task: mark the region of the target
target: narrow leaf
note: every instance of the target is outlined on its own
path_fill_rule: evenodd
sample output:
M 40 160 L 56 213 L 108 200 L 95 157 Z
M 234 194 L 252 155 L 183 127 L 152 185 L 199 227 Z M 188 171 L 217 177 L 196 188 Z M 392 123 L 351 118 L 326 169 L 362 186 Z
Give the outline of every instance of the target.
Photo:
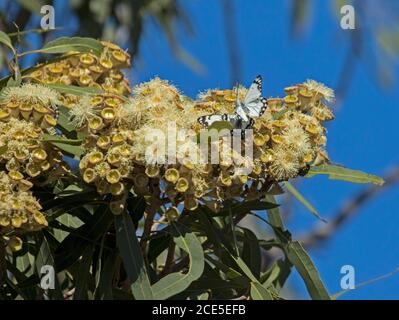
M 43 141 L 45 141 L 66 152 L 79 158 L 80 156 L 84 154 L 84 150 L 81 146 L 81 140 L 69 139 L 59 136 L 58 136 L 46 134 L 43 137 Z
M 0 32 L 0 43 L 4 44 L 5 45 L 10 48 L 14 53 L 15 51 L 15 50 L 13 46 L 10 38 L 5 32 L 1 31 Z
M 273 298 L 269 291 L 260 284 L 261 283 L 255 282 L 251 282 L 251 288 L 250 292 L 252 300 L 273 300 Z
M 289 260 L 295 267 L 301 276 L 303 280 L 312 299 L 319 300 L 330 300 L 329 294 L 323 283 L 317 270 L 313 262 L 300 243 L 296 241 L 289 243 L 286 247 L 286 253 Z
M 250 269 L 241 257 L 234 257 L 232 254 L 232 257 L 237 264 L 246 276 L 253 282 L 259 282 L 255 276 L 253 274 Z
M 28 10 L 33 13 L 37 14 L 41 12 L 40 11 L 41 7 L 45 4 L 42 1 L 38 0 L 17 0 L 18 3 L 24 8 Z
M 48 134 L 44 134 L 42 140 L 48 142 L 57 142 L 69 145 L 77 146 L 81 145 L 82 141 L 83 140 L 77 139 L 69 139 L 59 136 Z
M 324 222 L 328 222 L 323 218 L 321 217 L 317 211 L 299 192 L 292 184 L 287 181 L 285 183 L 286 189 L 300 202 L 314 215 L 319 219 Z
M 274 263 L 270 269 L 266 271 L 264 275 L 262 275 L 263 282 L 263 286 L 267 288 L 272 285 L 278 294 L 280 292 L 289 276 L 291 272 L 292 266 L 291 262 L 287 259 L 280 259 Z
M 59 106 L 59 116 L 57 121 L 58 123 L 62 128 L 68 132 L 71 132 L 75 130 L 75 127 L 71 124 L 70 117 L 69 109 L 63 106 Z
M 104 46 L 97 40 L 91 38 L 73 37 L 62 37 L 57 39 L 56 39 L 45 44 L 42 49 L 36 51 L 39 52 L 53 54 L 65 53 L 73 51 L 84 52 L 92 52 L 96 54 L 96 55 L 100 55 Z
M 92 260 L 94 249 L 94 245 L 88 245 L 83 252 L 77 273 L 77 276 L 75 286 L 74 300 L 84 300 L 88 299 L 88 292 L 87 294 L 90 272 L 90 268 Z
M 340 180 L 345 181 L 362 184 L 369 183 L 373 183 L 379 185 L 384 185 L 384 180 L 377 176 L 365 173 L 361 171 L 349 169 L 340 166 L 324 164 L 316 167 L 312 167 L 306 176 L 307 177 L 312 177 L 321 174 L 328 175 L 330 179 L 335 180 Z
M 154 298 L 158 300 L 169 298 L 185 290 L 192 282 L 196 280 L 202 275 L 204 268 L 204 253 L 200 242 L 194 233 L 184 230 L 182 226 L 178 226 L 177 224 L 173 224 L 173 229 L 174 241 L 178 247 L 188 253 L 189 257 L 189 271 L 185 274 L 179 272 L 173 273 L 166 276 L 153 285 Z
M 126 213 L 121 215 L 115 216 L 115 223 L 117 243 L 125 268 L 126 272 L 131 283 L 131 290 L 136 300 L 148 300 L 154 298 L 146 268 L 139 243 L 136 235 L 136 231 L 130 218 Z
M 59 92 L 65 94 L 70 94 L 78 96 L 87 95 L 102 94 L 106 93 L 102 90 L 90 87 L 82 87 L 71 85 L 67 85 L 55 83 L 52 84 L 46 84 L 46 86 Z
M 105 261 L 104 267 L 102 271 L 100 276 L 99 287 L 99 298 L 102 300 L 112 300 L 113 298 L 113 292 L 112 292 L 114 272 L 117 264 L 117 256 L 115 252 L 112 252 L 107 258 Z
M 281 216 L 280 211 L 277 207 L 269 209 L 268 210 L 269 223 L 273 225 L 273 227 L 279 228 L 283 230 L 285 229 L 285 227 Z M 277 204 L 277 202 L 274 196 L 268 195 L 266 195 L 265 198 L 269 203 Z
M 38 254 L 36 258 L 35 264 L 39 278 L 43 275 L 41 274 L 42 270 L 42 267 L 45 266 L 53 267 L 55 270 L 55 264 L 53 256 L 49 245 L 45 237 L 43 236 Z M 56 272 L 55 271 L 53 280 L 54 284 L 55 290 L 49 290 L 48 292 L 51 299 L 63 300 L 63 296 L 61 291 Z
M 245 262 L 249 267 L 252 272 L 257 279 L 260 275 L 261 263 L 261 252 L 258 240 L 255 234 L 250 230 L 246 228 L 242 228 L 244 232 L 243 245 L 242 253 L 242 257 Z

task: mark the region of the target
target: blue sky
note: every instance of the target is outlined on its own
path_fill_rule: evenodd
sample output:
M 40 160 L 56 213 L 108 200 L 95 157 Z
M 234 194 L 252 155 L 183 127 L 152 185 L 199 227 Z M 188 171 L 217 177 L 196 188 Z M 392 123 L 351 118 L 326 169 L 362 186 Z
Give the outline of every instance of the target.
M 306 31 L 301 38 L 296 40 L 290 35 L 289 20 L 292 1 L 234 0 L 237 10 L 236 14 L 239 48 L 242 67 L 242 83 L 247 86 L 258 73 L 264 76 L 264 96 L 282 96 L 284 87 L 312 78 L 335 88 L 348 47 L 350 32 L 341 29 L 328 1 L 313 1 L 313 14 Z M 399 161 L 397 123 L 399 115 L 399 93 L 397 84 L 387 90 L 379 87 L 364 61 L 356 64 L 354 76 L 345 99 L 336 111 L 336 119 L 328 125 L 328 150 L 331 160 L 351 168 L 382 175 Z M 184 4 L 196 33 L 195 37 L 189 37 L 179 29 L 178 33 L 180 44 L 206 68 L 206 74 L 196 74 L 173 55 L 161 31 L 151 23 L 147 23 L 141 45 L 141 58 L 134 63 L 130 78 L 134 84 L 157 76 L 169 80 L 186 94 L 193 97 L 199 92 L 211 88 L 228 88 L 230 84 L 230 69 L 223 25 L 223 19 L 220 2 L 213 0 L 184 0 Z M 387 273 L 399 267 L 398 245 L 399 211 L 396 203 L 399 198 L 399 186 L 391 188 L 369 203 L 334 235 L 324 246 L 312 251 L 311 254 L 330 292 L 335 293 L 340 291 L 341 266 L 349 264 L 355 267 L 357 284 Z M 364 187 L 343 182 L 327 180 L 324 176 L 299 181 L 299 189 L 327 220 L 352 196 Z M 399 299 L 399 273 L 391 277 L 368 286 L 351 291 L 345 295 L 345 299 Z M 321 224 L 305 209 L 298 205 L 287 223 L 295 238 L 301 236 Z M 66 1 L 57 1 L 56 26 L 68 26 L 76 29 L 75 21 L 68 11 Z M 292 286 L 298 290 L 300 297 L 307 298 L 306 290 L 298 275 L 294 274 L 290 279 Z M 373 48 L 371 39 L 365 38 L 367 51 Z M 393 0 L 378 3 L 393 5 Z M 397 68 L 392 70 L 395 75 L 399 76 Z
M 335 88 L 348 47 L 349 31 L 343 31 L 328 1 L 314 1 L 313 15 L 302 38 L 295 40 L 290 35 L 289 25 L 291 1 L 236 0 L 238 40 L 242 67 L 242 83 L 248 85 L 258 72 L 264 76 L 264 96 L 282 96 L 284 87 L 312 78 Z M 399 93 L 396 86 L 386 90 L 379 87 L 375 78 L 364 65 L 358 63 L 347 95 L 336 113 L 336 120 L 328 124 L 328 150 L 332 160 L 351 168 L 382 175 L 399 161 L 397 123 L 399 112 Z M 323 246 L 310 252 L 330 292 L 340 292 L 341 265 L 354 265 L 357 284 L 395 270 L 399 265 L 398 245 L 399 211 L 396 203 L 399 196 L 399 187 L 393 187 L 372 201 L 339 230 L 331 240 Z M 206 75 L 197 75 L 174 57 L 160 31 L 149 22 L 141 47 L 141 57 L 133 71 L 133 81 L 145 81 L 156 75 L 169 80 L 187 94 L 194 97 L 199 91 L 214 87 L 227 88 L 230 84 L 230 70 L 223 26 L 223 17 L 219 1 L 209 0 L 195 1 L 183 1 L 196 31 L 196 36 L 191 38 L 180 32 L 180 42 L 206 69 Z M 361 190 L 362 186 L 317 177 L 300 181 L 299 189 L 319 211 L 327 219 L 354 194 Z M 389 278 L 347 293 L 343 299 L 399 299 L 399 273 Z M 321 224 L 299 204 L 287 224 L 296 237 Z M 306 291 L 298 275 L 294 274 L 291 279 L 292 286 L 300 292 L 300 297 L 307 297 Z M 366 39 L 367 48 L 371 47 L 370 41 Z
M 284 87 L 312 78 L 322 82 L 334 88 L 336 84 L 348 46 L 349 31 L 342 30 L 336 17 L 333 13 L 328 1 L 314 1 L 315 5 L 310 23 L 302 38 L 295 40 L 290 34 L 289 24 L 291 1 L 236 0 L 236 14 L 242 70 L 242 82 L 248 85 L 258 72 L 264 76 L 264 96 L 282 96 Z M 397 85 L 388 90 L 380 88 L 375 78 L 362 63 L 357 63 L 348 94 L 336 113 L 336 120 L 328 124 L 328 149 L 331 159 L 350 168 L 362 170 L 373 174 L 382 175 L 399 161 L 397 123 L 399 112 Z M 348 264 L 355 266 L 357 284 L 395 270 L 399 265 L 398 245 L 399 229 L 399 215 L 397 203 L 399 187 L 395 186 L 369 203 L 334 235 L 329 242 L 311 253 L 330 292 L 335 293 L 340 291 L 341 266 Z M 214 87 L 227 88 L 230 84 L 229 63 L 225 40 L 221 7 L 219 1 L 208 0 L 184 2 L 197 35 L 192 38 L 179 34 L 180 43 L 206 68 L 206 75 L 197 75 L 176 59 L 158 29 L 148 23 L 141 49 L 141 58 L 133 71 L 133 81 L 145 81 L 156 75 L 169 80 L 189 96 L 194 96 L 200 91 Z M 363 187 L 320 177 L 301 181 L 300 190 L 327 220 L 348 199 Z M 343 298 L 350 299 L 399 299 L 399 273 L 389 278 L 348 293 Z M 287 224 L 296 237 L 321 224 L 308 212 L 298 204 Z M 302 297 L 307 297 L 306 291 L 298 276 L 294 274 L 291 279 L 292 286 L 297 289 Z

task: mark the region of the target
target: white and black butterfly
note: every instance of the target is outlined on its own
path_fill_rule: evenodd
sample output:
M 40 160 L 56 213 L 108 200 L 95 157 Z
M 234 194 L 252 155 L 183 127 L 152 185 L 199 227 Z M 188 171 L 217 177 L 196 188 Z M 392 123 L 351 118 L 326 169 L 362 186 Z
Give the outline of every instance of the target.
M 209 127 L 214 123 L 220 121 L 225 121 L 230 122 L 234 129 L 240 129 L 242 130 L 249 129 L 253 126 L 254 122 L 253 118 L 259 117 L 263 114 L 267 107 L 267 101 L 262 95 L 262 78 L 259 74 L 253 82 L 248 90 L 243 102 L 240 100 L 237 87 L 237 95 L 235 113 L 233 114 L 211 115 L 203 116 L 198 118 L 198 122 L 202 125 Z

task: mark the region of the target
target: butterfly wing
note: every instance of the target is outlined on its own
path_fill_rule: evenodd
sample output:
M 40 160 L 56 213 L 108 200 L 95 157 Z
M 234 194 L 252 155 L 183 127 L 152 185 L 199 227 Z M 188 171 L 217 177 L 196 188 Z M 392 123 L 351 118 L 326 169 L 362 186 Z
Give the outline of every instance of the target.
M 243 103 L 242 107 L 245 113 L 250 117 L 260 117 L 264 112 L 267 106 L 267 100 L 262 97 L 262 78 L 259 74 L 253 82 L 249 88 Z
M 245 122 L 246 122 L 250 119 L 249 118 L 243 107 L 243 104 L 239 101 L 238 100 L 236 107 L 236 115 L 237 115 Z
M 242 119 L 236 114 L 228 115 L 230 114 L 223 114 L 221 115 L 212 115 L 202 116 L 198 118 L 198 122 L 202 125 L 206 127 L 210 127 L 213 123 L 222 121 L 229 122 L 232 124 L 233 128 L 236 128 L 239 123 Z

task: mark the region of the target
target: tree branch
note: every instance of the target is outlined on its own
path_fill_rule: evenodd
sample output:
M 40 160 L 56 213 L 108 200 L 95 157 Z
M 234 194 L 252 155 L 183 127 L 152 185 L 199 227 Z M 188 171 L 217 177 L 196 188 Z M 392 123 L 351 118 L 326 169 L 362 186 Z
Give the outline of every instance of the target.
M 340 208 L 332 220 L 326 225 L 311 232 L 306 238 L 302 240 L 303 245 L 308 248 L 314 247 L 320 245 L 333 236 L 337 229 L 338 229 L 358 212 L 365 204 L 373 199 L 382 192 L 387 190 L 399 182 L 399 166 L 397 166 L 384 177 L 385 183 L 383 186 L 372 185 L 364 189 Z

